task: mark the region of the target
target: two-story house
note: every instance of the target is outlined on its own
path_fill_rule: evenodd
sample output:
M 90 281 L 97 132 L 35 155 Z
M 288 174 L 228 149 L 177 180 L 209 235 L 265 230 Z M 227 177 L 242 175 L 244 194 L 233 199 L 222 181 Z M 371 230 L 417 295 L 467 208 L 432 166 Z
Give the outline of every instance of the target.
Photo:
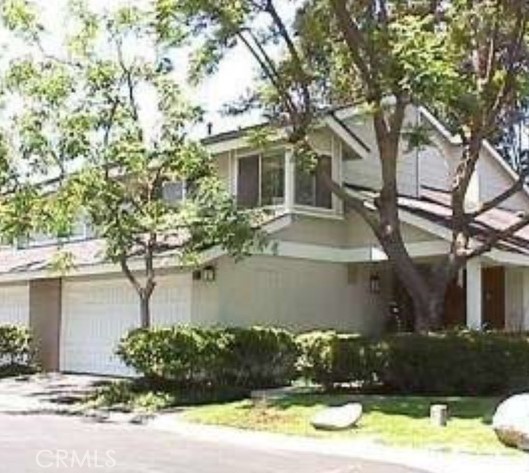
M 411 308 L 404 292 L 389 268 L 386 257 L 367 225 L 355 214 L 344 215 L 341 203 L 323 184 L 321 175 L 301 169 L 294 161 L 281 135 L 265 152 L 249 146 L 248 129 L 208 137 L 203 141 L 215 158 L 219 172 L 242 207 L 268 207 L 271 217 L 264 227 L 276 244 L 272 248 L 236 263 L 216 247 L 204 252 L 199 270 L 179 267 L 174 259 L 161 256 L 157 262 L 160 276 L 153 298 L 153 324 L 230 325 L 273 324 L 298 331 L 319 328 L 374 334 L 382 332 L 397 311 L 403 326 L 410 323 Z M 128 330 L 140 324 L 137 296 L 117 267 L 103 260 L 104 241 L 88 237 L 87 229 L 80 225 L 78 238 L 66 246 L 76 258 L 77 269 L 66 276 L 54 276 L 48 268 L 56 247 L 52 244 L 0 250 L 0 322 L 28 325 L 33 329 L 43 365 L 46 369 L 107 374 L 127 373 L 114 354 L 117 342 Z M 399 202 L 405 240 L 413 257 L 426 266 L 448 250 L 450 203 L 448 190 L 460 145 L 435 118 L 424 109 L 409 107 L 407 119 L 410 124 L 420 122 L 431 129 L 431 144 L 422 149 L 408 151 L 404 144 L 398 166 Z M 529 329 L 529 229 L 524 229 L 482 257 L 471 261 L 450 288 L 447 295 L 446 325 L 488 326 L 513 330 Z M 310 138 L 319 155 L 324 167 L 351 192 L 361 194 L 369 201 L 380 184 L 380 172 L 372 126 L 355 108 L 347 107 L 328 112 Z M 517 177 L 493 148 L 486 145 L 467 197 L 469 207 L 478 205 L 510 186 Z M 529 193 L 525 189 L 502 206 L 483 215 L 482 226 L 501 230 L 529 208 Z

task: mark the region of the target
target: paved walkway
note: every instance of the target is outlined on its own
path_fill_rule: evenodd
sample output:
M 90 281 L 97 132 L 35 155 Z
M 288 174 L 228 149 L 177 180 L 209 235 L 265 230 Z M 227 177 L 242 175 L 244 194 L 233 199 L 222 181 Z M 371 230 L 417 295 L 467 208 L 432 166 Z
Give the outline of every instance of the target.
M 80 407 L 74 403 L 86 396 L 100 385 L 110 382 L 109 378 L 86 375 L 71 375 L 56 373 L 46 373 L 28 376 L 0 379 L 0 413 L 9 413 L 20 412 L 28 414 L 33 413 L 77 413 Z
M 178 414 L 157 416 L 149 425 L 153 428 L 172 432 L 182 437 L 204 441 L 212 441 L 225 442 L 244 447 L 268 450 L 273 449 L 289 452 L 309 452 L 325 455 L 364 459 L 370 461 L 384 461 L 434 473 L 529 473 L 529 457 L 517 456 L 512 457 L 495 455 L 471 455 L 389 447 L 367 441 L 354 441 L 317 439 L 243 430 L 225 427 L 199 425 L 183 421 Z

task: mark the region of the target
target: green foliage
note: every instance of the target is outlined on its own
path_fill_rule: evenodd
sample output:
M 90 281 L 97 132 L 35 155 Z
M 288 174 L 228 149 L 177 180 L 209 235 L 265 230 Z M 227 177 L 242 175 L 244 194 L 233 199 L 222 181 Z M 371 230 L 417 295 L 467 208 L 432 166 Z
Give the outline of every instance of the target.
M 195 386 L 178 387 L 173 385 L 155 386 L 142 380 L 123 380 L 109 383 L 100 387 L 82 401 L 87 408 L 104 408 L 121 411 L 142 411 L 152 412 L 170 408 L 192 405 L 208 404 L 214 402 L 226 402 L 243 399 L 247 394 L 247 390 L 226 386 L 219 387 L 214 389 Z
M 525 336 L 496 333 L 461 332 L 426 336 L 414 335 L 396 335 L 382 342 L 379 350 L 384 353 L 385 365 L 380 374 L 381 382 L 393 391 L 419 393 L 457 395 L 503 394 L 526 389 L 529 385 L 529 339 Z
M 529 386 L 529 340 L 526 335 L 511 335 L 499 333 L 459 332 L 426 335 L 412 334 L 390 335 L 378 340 L 351 335 L 343 335 L 332 332 L 315 332 L 300 336 L 302 351 L 300 361 L 302 372 L 306 378 L 329 387 L 345 383 L 354 383 L 358 388 L 371 389 L 375 388 L 397 393 L 449 395 L 479 395 L 502 394 L 525 389 Z
M 31 35 L 18 35 L 31 22 L 37 24 L 41 14 L 24 1 L 6 2 L 3 23 L 24 42 L 28 52 L 22 56 L 15 50 L 3 77 L 2 85 L 6 102 L 18 106 L 6 107 L 4 128 L 6 161 L 23 160 L 24 175 L 8 202 L 0 202 L 1 224 L 9 242 L 38 231 L 63 239 L 71 234 L 80 217 L 84 217 L 96 235 L 106 240 L 106 258 L 120 266 L 142 300 L 148 302 L 156 284 L 154 259 L 161 254 L 169 254 L 181 264 L 197 263 L 202 250 L 218 245 L 235 257 L 243 257 L 265 242 L 253 212 L 240 212 L 233 198 L 217 174 L 213 159 L 191 134 L 202 118 L 202 109 L 189 103 L 172 73 L 172 59 L 159 44 L 154 15 L 150 1 L 142 6 L 113 6 L 103 11 L 82 0 L 72 0 L 64 17 L 65 28 L 52 51 L 48 51 L 48 35 L 55 36 L 41 24 Z M 142 259 L 147 277 L 141 281 L 129 268 L 130 259 Z M 163 198 L 166 184 L 181 185 L 182 195 L 171 200 Z M 54 185 L 37 188 L 34 182 L 56 177 Z M 55 267 L 65 269 L 76 263 L 63 258 Z M 142 324 L 148 325 L 148 311 L 142 309 Z
M 0 328 L 0 376 L 14 375 L 31 372 L 33 369 L 33 352 L 31 346 L 31 335 L 29 330 L 23 327 L 10 325 L 2 325 Z
M 250 329 L 240 328 L 230 328 L 225 330 L 226 338 L 227 376 L 233 386 L 240 386 L 254 388 L 270 387 L 287 385 L 297 376 L 296 363 L 299 353 L 298 346 L 293 335 L 286 330 L 274 328 L 254 327 Z
M 342 334 L 332 331 L 316 331 L 303 334 L 298 337 L 301 353 L 299 360 L 299 366 L 301 374 L 312 381 L 330 388 L 339 383 L 358 383 L 360 388 L 369 388 L 377 383 L 377 358 L 373 343 L 369 339 L 353 334 Z
M 297 355 L 297 347 L 293 335 L 283 330 L 263 328 L 208 329 L 179 327 L 165 328 L 139 329 L 131 332 L 122 340 L 118 349 L 118 354 L 127 366 L 131 367 L 154 385 L 162 385 L 170 384 L 178 387 L 215 388 L 226 386 L 251 389 L 277 386 L 287 384 L 294 378 Z

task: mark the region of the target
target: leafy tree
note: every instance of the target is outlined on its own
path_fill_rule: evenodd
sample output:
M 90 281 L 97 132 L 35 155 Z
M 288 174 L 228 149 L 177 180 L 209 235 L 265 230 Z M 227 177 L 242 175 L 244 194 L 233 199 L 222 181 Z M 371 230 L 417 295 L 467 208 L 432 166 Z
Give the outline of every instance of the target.
M 381 185 L 373 208 L 327 176 L 327 184 L 344 203 L 347 212 L 358 212 L 371 228 L 387 255 L 396 273 L 413 300 L 418 331 L 440 327 L 447 286 L 469 259 L 482 255 L 503 239 L 515 233 L 529 223 L 529 214 L 502 231 L 490 231 L 482 242 L 472 240 L 472 228 L 477 219 L 521 190 L 525 175 L 509 189 L 474 210 L 467 209 L 465 199 L 485 141 L 493 137 L 513 120 L 527 91 L 528 80 L 527 22 L 529 7 L 526 2 L 514 0 L 433 1 L 429 0 L 302 0 L 294 2 L 279 2 L 272 0 L 157 0 L 158 28 L 161 40 L 169 44 L 182 34 L 181 25 L 185 23 L 196 38 L 200 32 L 198 51 L 192 63 L 192 78 L 214 73 L 225 53 L 237 45 L 245 46 L 256 60 L 266 85 L 259 83 L 253 95 L 238 105 L 262 107 L 269 116 L 289 131 L 289 139 L 300 155 L 311 153 L 306 137 L 320 112 L 330 105 L 355 103 L 364 109 L 375 130 L 378 156 L 381 166 Z M 451 186 L 451 243 L 449 251 L 433 265 L 429 274 L 424 274 L 406 250 L 398 209 L 397 164 L 403 145 L 420 146 L 427 143 L 427 133 L 419 127 L 408 129 L 405 122 L 406 108 L 412 104 L 424 104 L 442 118 L 463 144 Z
M 253 214 L 240 212 L 215 172 L 215 166 L 210 156 L 190 135 L 193 127 L 200 121 L 201 111 L 187 102 L 173 76 L 171 62 L 160 55 L 156 48 L 151 11 L 132 6 L 121 7 L 105 14 L 92 11 L 79 1 L 73 1 L 71 6 L 62 46 L 54 46 L 53 54 L 47 53 L 44 26 L 38 23 L 39 13 L 31 14 L 33 34 L 25 35 L 28 55 L 12 60 L 5 77 L 6 86 L 23 105 L 14 123 L 20 145 L 19 150 L 30 155 L 35 163 L 49 162 L 56 175 L 55 184 L 42 205 L 41 228 L 61 236 L 70 234 L 76 219 L 82 212 L 94 229 L 96 235 L 105 239 L 107 259 L 119 265 L 139 297 L 142 327 L 150 325 L 150 303 L 157 281 L 157 256 L 176 258 L 184 265 L 199 264 L 201 251 L 218 244 L 235 257 L 244 256 L 256 245 L 265 243 Z

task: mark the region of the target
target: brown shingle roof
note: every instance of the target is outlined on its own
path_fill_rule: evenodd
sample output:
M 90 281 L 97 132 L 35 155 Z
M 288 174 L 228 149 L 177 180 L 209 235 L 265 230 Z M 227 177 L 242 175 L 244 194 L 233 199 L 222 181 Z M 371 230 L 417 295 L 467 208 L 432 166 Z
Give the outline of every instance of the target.
M 422 186 L 420 197 L 400 195 L 398 204 L 400 208 L 431 222 L 439 225 L 449 230 L 452 228 L 451 223 L 452 214 L 451 203 L 451 196 L 449 191 Z M 519 212 L 501 208 L 494 208 L 480 215 L 471 227 L 472 236 L 478 240 L 484 240 L 491 231 L 501 231 L 518 222 L 521 216 Z M 529 225 L 512 235 L 500 241 L 494 248 L 520 254 L 529 255 Z M 362 193 L 368 199 L 373 199 L 376 195 L 376 191 L 346 183 L 346 187 Z

